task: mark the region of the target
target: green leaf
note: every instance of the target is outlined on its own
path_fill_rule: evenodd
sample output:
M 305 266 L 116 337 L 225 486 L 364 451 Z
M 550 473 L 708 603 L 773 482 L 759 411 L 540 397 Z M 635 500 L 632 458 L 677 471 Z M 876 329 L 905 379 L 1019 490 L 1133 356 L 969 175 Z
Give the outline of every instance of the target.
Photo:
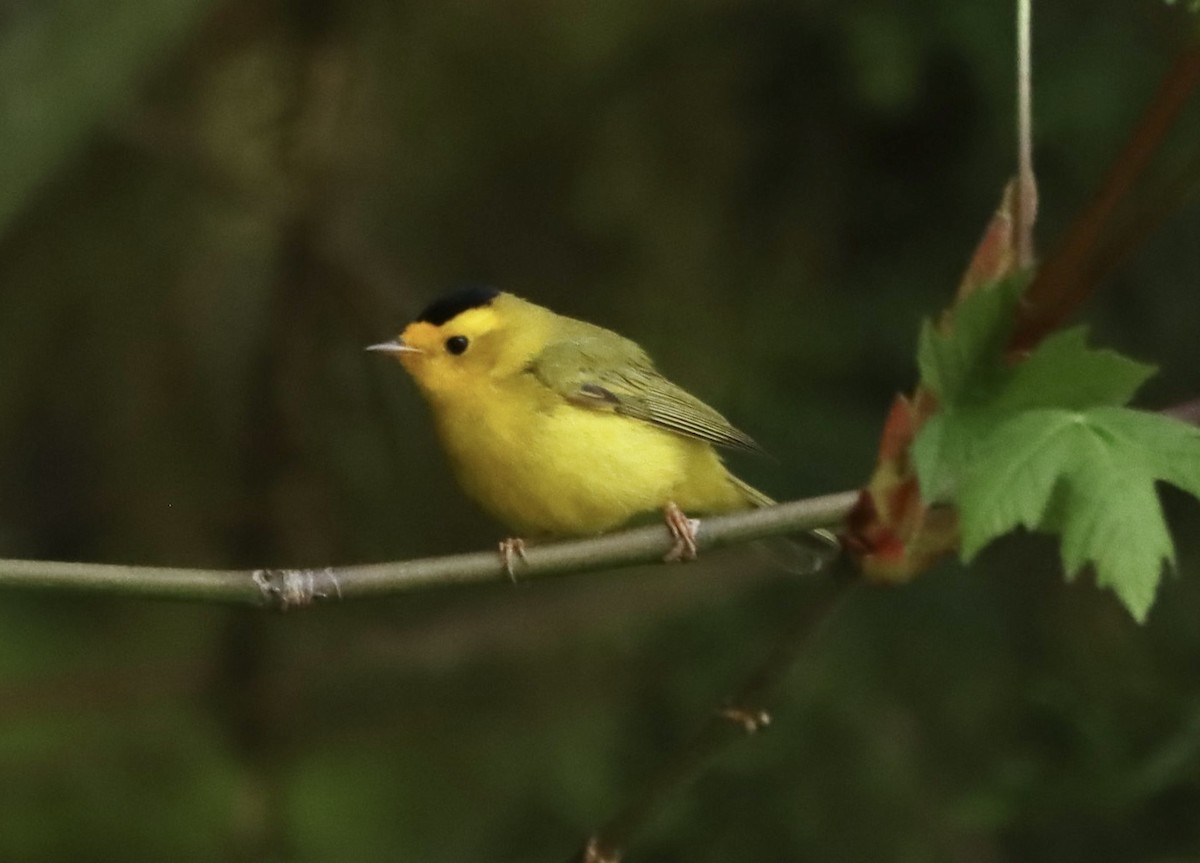
M 1195 496 L 1200 498 L 1200 429 L 1164 415 L 1124 410 L 1097 411 L 1103 416 L 1110 433 L 1120 438 L 1125 446 L 1138 447 L 1153 466 L 1155 476 Z
M 959 483 L 969 467 L 988 431 L 1004 415 L 985 410 L 959 411 L 950 410 L 936 414 L 927 421 L 914 442 L 911 452 L 919 481 L 922 498 L 928 503 L 956 501 Z
M 1174 553 L 1154 487 L 1156 479 L 1170 482 L 1196 494 L 1200 489 L 1200 430 L 1171 419 L 1126 408 L 1105 407 L 1083 411 L 1043 409 L 1018 412 L 998 421 L 998 412 L 982 411 L 951 421 L 943 436 L 962 434 L 987 441 L 965 473 L 957 501 L 960 509 L 963 557 L 967 561 L 995 537 L 1018 527 L 1060 533 L 1062 561 L 1069 578 L 1091 563 L 1095 566 L 1098 583 L 1113 589 L 1138 621 L 1145 619 L 1164 565 L 1174 563 Z M 1162 449 L 1147 444 L 1156 439 Z M 994 422 L 989 432 L 981 427 Z
M 1010 279 L 979 289 L 955 306 L 947 333 L 941 332 L 928 320 L 923 326 L 918 347 L 918 364 L 922 385 L 932 392 L 944 404 L 954 404 L 966 399 L 978 400 L 988 393 L 1002 370 L 996 361 L 1002 352 L 1011 332 L 1013 314 L 1027 278 L 1023 276 Z
M 945 412 L 931 417 L 921 429 L 910 450 L 919 479 L 922 497 L 928 504 L 949 500 L 953 494 L 953 485 L 961 471 L 958 453 L 948 452 L 945 431 L 947 421 Z M 963 440 L 961 434 L 957 440 Z
M 1070 444 L 1060 430 L 1046 424 L 1047 411 L 1019 413 L 1007 417 L 995 411 L 981 410 L 958 418 L 945 433 L 949 437 L 961 435 L 976 444 L 976 456 L 965 466 L 955 499 L 960 511 L 961 555 L 968 562 L 991 540 L 1018 527 L 1037 530 L 1044 526 L 1058 478 L 1058 467 L 1070 457 Z
M 1164 480 L 1200 498 L 1200 429 L 1174 419 L 1123 407 L 1156 369 L 1111 351 L 1088 348 L 1083 327 L 1052 334 L 1022 362 L 1010 363 L 1004 355 L 1022 281 L 1010 280 L 971 295 L 956 308 L 952 328 L 942 333 L 927 323 L 920 338 L 919 361 L 923 385 L 939 397 L 941 410 L 921 428 L 911 452 L 925 501 L 954 503 L 959 512 L 962 558 L 967 562 L 994 538 L 1020 527 L 1060 535 L 1062 562 L 1068 579 L 1092 565 L 1100 585 L 1111 588 L 1139 622 L 1146 618 L 1165 566 L 1174 564 L 1174 552 L 1154 483 Z
M 1113 351 L 1088 349 L 1086 345 L 1086 327 L 1077 327 L 1050 336 L 1024 361 L 1014 366 L 993 403 L 994 407 L 1011 410 L 1051 407 L 1079 409 L 1105 405 L 1124 405 L 1156 370 L 1154 366 L 1137 362 Z

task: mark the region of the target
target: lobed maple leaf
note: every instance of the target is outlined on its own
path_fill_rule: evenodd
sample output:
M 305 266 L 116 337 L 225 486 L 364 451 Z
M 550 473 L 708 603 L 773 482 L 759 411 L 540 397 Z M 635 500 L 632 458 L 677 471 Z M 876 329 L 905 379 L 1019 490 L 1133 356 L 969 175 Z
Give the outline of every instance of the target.
M 1155 369 L 1111 351 L 1088 348 L 1084 327 L 1055 333 L 1019 363 L 1006 356 L 1005 349 L 1021 287 L 1014 280 L 975 293 L 955 308 L 955 327 L 942 333 L 927 325 L 922 334 L 919 355 L 922 382 L 939 401 L 940 411 L 926 422 L 915 438 L 911 454 L 925 502 L 953 504 L 959 513 L 960 553 L 966 562 L 993 539 L 1018 527 L 1060 535 L 1062 561 L 1069 579 L 1091 564 L 1101 585 L 1112 588 L 1137 620 L 1145 620 L 1165 566 L 1174 564 L 1174 553 L 1154 484 L 1164 480 L 1200 498 L 1200 430 L 1177 419 L 1124 407 Z

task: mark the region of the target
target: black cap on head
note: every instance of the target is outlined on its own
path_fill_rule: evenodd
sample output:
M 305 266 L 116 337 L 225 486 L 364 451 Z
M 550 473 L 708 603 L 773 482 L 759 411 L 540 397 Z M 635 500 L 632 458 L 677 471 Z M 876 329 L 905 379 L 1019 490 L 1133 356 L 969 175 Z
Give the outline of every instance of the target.
M 499 290 L 489 286 L 470 286 L 453 292 L 438 299 L 425 308 L 417 317 L 416 321 L 429 323 L 435 326 L 441 326 L 463 312 L 475 308 L 487 306 L 500 294 Z

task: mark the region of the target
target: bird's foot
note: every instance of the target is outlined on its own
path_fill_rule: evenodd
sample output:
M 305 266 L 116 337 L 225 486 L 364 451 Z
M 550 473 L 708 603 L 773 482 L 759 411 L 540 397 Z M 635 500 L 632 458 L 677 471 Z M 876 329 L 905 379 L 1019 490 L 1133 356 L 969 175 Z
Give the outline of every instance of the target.
M 498 546 L 504 569 L 513 583 L 517 581 L 514 568 L 516 558 L 520 558 L 523 562 L 527 562 L 525 542 L 522 538 L 512 537 L 500 541 Z
M 695 560 L 697 556 L 697 536 L 700 523 L 699 519 L 691 519 L 673 502 L 668 502 L 664 508 L 664 518 L 668 529 L 674 539 L 674 544 L 672 548 L 664 557 L 665 562 L 679 562 Z

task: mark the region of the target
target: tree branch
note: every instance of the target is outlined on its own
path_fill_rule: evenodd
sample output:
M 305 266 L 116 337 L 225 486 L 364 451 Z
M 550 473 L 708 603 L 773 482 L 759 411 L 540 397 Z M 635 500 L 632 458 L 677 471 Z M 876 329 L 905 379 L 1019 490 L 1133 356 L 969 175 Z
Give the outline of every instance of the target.
M 1154 98 L 1143 114 L 1131 138 L 1112 166 L 1098 192 L 1083 213 L 1074 223 L 1056 251 L 1040 266 L 1025 294 L 1014 337 L 1014 348 L 1029 348 L 1066 321 L 1087 298 L 1095 287 L 1096 273 L 1093 258 L 1110 228 L 1119 204 L 1144 172 L 1177 119 L 1185 109 L 1200 83 L 1200 45 L 1190 44 L 1181 53 L 1166 74 Z
M 309 569 L 215 570 L 0 559 L 0 588 L 85 592 L 134 597 L 237 604 L 281 610 L 305 607 L 318 602 L 394 595 L 449 586 L 502 582 L 508 579 L 499 554 L 491 551 L 390 563 Z M 673 544 L 666 528 L 656 525 L 580 540 L 529 547 L 526 560 L 517 562 L 516 577 L 521 581 L 585 571 L 658 562 Z M 698 533 L 698 548 L 704 550 L 838 524 L 857 499 L 857 492 L 847 492 L 705 519 Z

